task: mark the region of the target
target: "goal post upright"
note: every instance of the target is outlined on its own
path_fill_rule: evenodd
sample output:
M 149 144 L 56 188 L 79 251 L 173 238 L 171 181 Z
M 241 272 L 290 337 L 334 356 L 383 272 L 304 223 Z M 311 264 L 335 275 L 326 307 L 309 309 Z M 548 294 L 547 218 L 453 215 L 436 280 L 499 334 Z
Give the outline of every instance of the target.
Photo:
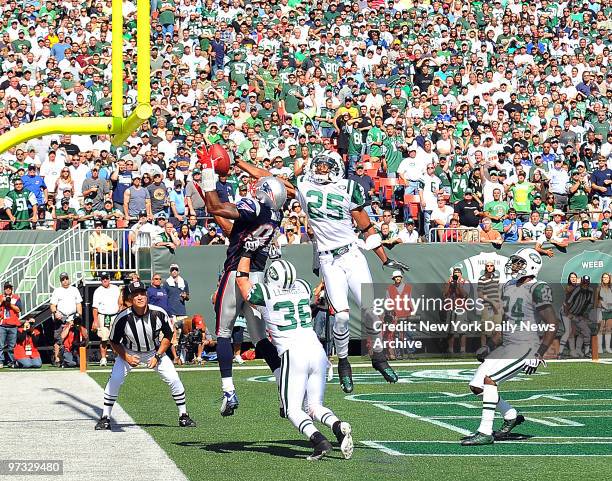
M 112 117 L 73 117 L 51 118 L 34 121 L 9 130 L 0 136 L 0 155 L 11 148 L 29 140 L 51 134 L 88 135 L 111 135 L 112 144 L 117 147 L 123 144 L 130 135 L 152 116 L 150 100 L 150 0 L 136 0 L 137 14 L 137 105 L 127 118 L 124 116 L 123 87 L 124 83 L 123 60 L 123 23 L 122 0 L 112 0 L 112 30 L 111 43 L 112 47 L 111 58 L 112 77 L 111 84 L 111 104 Z

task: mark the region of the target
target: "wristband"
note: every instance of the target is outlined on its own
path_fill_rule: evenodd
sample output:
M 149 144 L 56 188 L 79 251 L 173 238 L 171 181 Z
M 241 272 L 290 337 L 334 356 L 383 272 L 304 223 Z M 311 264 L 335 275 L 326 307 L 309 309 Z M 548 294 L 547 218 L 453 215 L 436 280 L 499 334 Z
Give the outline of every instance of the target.
M 366 227 L 360 230 L 361 233 L 366 233 L 369 229 L 374 227 L 375 226 L 374 223 L 370 222 L 370 224 Z
M 236 276 L 236 278 L 249 277 L 249 272 L 239 271 L 237 271 Z
M 154 356 L 155 359 L 159 362 L 161 361 L 162 357 L 163 356 L 158 353 L 157 352 Z

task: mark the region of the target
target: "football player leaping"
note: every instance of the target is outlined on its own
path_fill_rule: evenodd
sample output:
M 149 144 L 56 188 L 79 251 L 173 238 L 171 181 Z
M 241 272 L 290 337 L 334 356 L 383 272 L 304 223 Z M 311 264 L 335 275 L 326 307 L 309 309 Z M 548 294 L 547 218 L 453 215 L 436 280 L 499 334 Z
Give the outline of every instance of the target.
M 216 320 L 217 352 L 223 392 L 221 416 L 233 415 L 239 404 L 232 378 L 232 364 L 234 356 L 231 341 L 232 331 L 237 317 L 240 313 L 245 317 L 250 336 L 259 356 L 263 357 L 277 379 L 280 372 L 280 360 L 274 347 L 267 338 L 265 331 L 265 323 L 259 312 L 246 303 L 238 291 L 235 280 L 238 263 L 243 256 L 249 257 L 252 261 L 251 278 L 255 283 L 263 279 L 263 272 L 282 218 L 282 208 L 286 199 L 286 189 L 280 181 L 273 177 L 259 179 L 255 191 L 255 199 L 243 198 L 236 204 L 221 202 L 216 192 L 216 181 L 210 158 L 203 154 L 199 154 L 204 167 L 202 186 L 205 193 L 205 201 L 208 212 L 218 218 L 233 220 L 233 225 L 226 227 L 230 231 L 227 255 L 217 293 L 215 305 Z
M 285 415 L 296 428 L 309 439 L 314 449 L 308 460 L 319 460 L 333 449 L 328 439 L 314 426 L 313 419 L 331 428 L 339 443 L 341 451 L 346 460 L 353 454 L 353 443 L 350 424 L 342 421 L 330 410 L 323 405 L 328 361 L 326 354 L 312 326 L 312 315 L 310 307 L 311 288 L 305 281 L 296 278 L 296 268 L 287 260 L 274 260 L 265 271 L 263 282 L 254 283 L 249 280 L 251 259 L 243 258 L 239 263 L 236 282 L 244 298 L 251 304 L 265 307 L 263 313 L 269 333 L 281 359 L 281 378 L 279 386 L 279 392 Z M 302 408 L 305 396 L 307 400 L 308 414 Z
M 466 446 L 492 444 L 495 439 L 502 439 L 525 420 L 510 404 L 499 396 L 498 385 L 522 372 L 529 374 L 535 373 L 540 364 L 547 365 L 542 358 L 555 338 L 558 320 L 552 305 L 553 299 L 550 287 L 545 283 L 537 280 L 537 275 L 542 265 L 542 258 L 534 248 L 523 248 L 512 255 L 506 265 L 506 274 L 513 278 L 502 287 L 503 322 L 517 328 L 512 332 L 507 328 L 501 335 L 501 346 L 496 348 L 500 336 L 492 340 L 477 352 L 477 357 L 482 363 L 470 383 L 470 388 L 475 395 L 482 394 L 483 406 L 481 422 L 477 432 L 462 439 L 461 444 Z M 500 430 L 493 433 L 493 423 L 496 409 L 502 414 L 504 421 Z M 538 324 L 538 317 L 546 323 L 546 330 L 541 341 L 537 330 L 532 328 Z
M 362 304 L 362 285 L 371 285 L 372 279 L 366 259 L 358 247 L 358 238 L 353 228 L 353 220 L 366 239 L 366 248 L 373 250 L 385 266 L 395 270 L 408 271 L 409 267 L 403 263 L 389 258 L 381 244 L 381 236 L 375 232 L 374 226 L 364 209 L 366 202 L 363 189 L 358 183 L 343 178 L 344 166 L 340 156 L 334 152 L 326 151 L 315 156 L 305 168 L 305 174 L 298 177 L 296 190 L 286 181 L 288 196 L 295 195 L 308 217 L 308 221 L 314 233 L 328 300 L 335 313 L 334 342 L 339 359 L 338 372 L 342 389 L 349 394 L 353 389 L 352 371 L 348 358 L 349 330 L 349 312 L 348 291 L 352 293 L 356 303 L 364 309 L 364 321 L 369 335 L 380 336 L 372 327 L 374 320 L 369 307 Z M 394 370 L 389 365 L 381 343 L 373 343 L 372 365 L 390 383 L 396 383 L 398 378 Z M 241 167 L 254 177 L 269 175 L 268 171 L 241 162 Z

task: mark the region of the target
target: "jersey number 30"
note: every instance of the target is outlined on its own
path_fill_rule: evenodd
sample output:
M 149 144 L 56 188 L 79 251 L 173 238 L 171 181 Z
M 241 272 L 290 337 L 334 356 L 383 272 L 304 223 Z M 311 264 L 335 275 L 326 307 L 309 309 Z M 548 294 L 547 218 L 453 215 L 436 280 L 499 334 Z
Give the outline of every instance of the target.
M 307 200 L 307 208 L 310 218 L 314 220 L 327 218 L 334 220 L 342 220 L 344 217 L 343 209 L 341 204 L 344 200 L 342 195 L 331 193 L 326 193 L 314 190 L 307 191 L 305 196 Z
M 312 321 L 310 308 L 308 299 L 302 299 L 297 304 L 297 309 L 295 303 L 288 301 L 284 301 L 278 302 L 273 305 L 273 310 L 277 311 L 284 312 L 284 321 L 289 324 L 282 326 L 278 325 L 278 329 L 281 331 L 296 329 L 299 322 L 303 328 L 310 326 Z

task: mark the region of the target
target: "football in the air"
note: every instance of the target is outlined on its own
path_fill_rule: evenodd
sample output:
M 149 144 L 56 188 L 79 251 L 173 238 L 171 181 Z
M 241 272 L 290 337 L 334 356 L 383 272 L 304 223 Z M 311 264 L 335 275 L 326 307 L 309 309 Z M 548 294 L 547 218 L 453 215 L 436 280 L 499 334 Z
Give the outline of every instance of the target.
M 213 144 L 209 149 L 209 154 L 211 159 L 214 163 L 215 170 L 218 175 L 224 176 L 228 174 L 230 168 L 231 160 L 229 154 L 226 149 L 222 146 L 218 144 Z

